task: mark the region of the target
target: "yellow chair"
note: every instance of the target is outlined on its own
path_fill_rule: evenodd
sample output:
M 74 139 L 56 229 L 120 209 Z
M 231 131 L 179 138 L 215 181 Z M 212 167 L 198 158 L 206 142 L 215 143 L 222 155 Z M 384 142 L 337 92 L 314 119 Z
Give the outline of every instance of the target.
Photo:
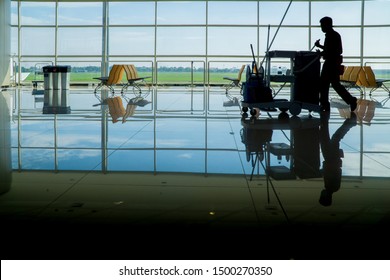
M 239 71 L 238 76 L 235 78 L 227 77 L 223 77 L 224 80 L 229 80 L 230 82 L 231 83 L 226 86 L 226 95 L 228 95 L 228 91 L 233 88 L 235 87 L 239 87 L 241 92 L 242 89 L 241 78 L 246 65 L 244 64 Z
M 124 72 L 124 68 L 123 65 L 114 64 L 111 69 L 108 77 L 104 77 L 94 78 L 100 80 L 100 82 L 95 89 L 94 92 L 96 95 L 97 90 L 105 86 L 109 88 L 113 95 L 115 92 L 113 86 L 121 84 Z
M 345 88 L 349 90 L 349 89 L 354 88 L 358 90 L 362 95 L 363 93 L 362 87 L 364 87 L 366 80 L 364 72 L 362 67 L 360 66 L 344 66 L 344 71 L 342 75 L 340 75 L 340 80 L 341 84 L 345 86 Z
M 369 66 L 365 66 L 363 67 L 366 79 L 366 83 L 365 87 L 370 88 L 371 88 L 369 95 L 373 94 L 371 93 L 373 92 L 379 88 L 381 88 L 383 89 L 390 94 L 390 89 L 385 85 L 385 81 L 386 82 L 390 81 L 390 80 L 382 79 L 376 79 L 375 75 L 371 67 Z
M 138 72 L 136 68 L 133 64 L 129 64 L 127 65 L 123 65 L 125 73 L 126 73 L 127 83 L 123 86 L 121 90 L 121 92 L 122 96 L 129 86 L 133 87 L 133 91 L 136 95 L 137 92 L 139 96 L 143 93 L 142 92 L 141 86 L 148 86 L 149 90 L 150 88 L 151 87 L 146 84 L 145 79 L 152 78 L 150 77 L 139 77 Z
M 349 83 L 350 81 L 350 77 L 352 70 L 355 67 L 351 66 L 344 66 L 344 71 L 342 75 L 340 75 L 340 81 L 343 82 Z

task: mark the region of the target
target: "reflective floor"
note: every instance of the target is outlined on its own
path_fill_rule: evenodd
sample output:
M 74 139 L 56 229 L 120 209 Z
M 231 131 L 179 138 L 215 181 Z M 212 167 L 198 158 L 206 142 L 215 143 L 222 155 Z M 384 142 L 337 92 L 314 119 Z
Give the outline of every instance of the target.
M 227 97 L 223 88 L 164 87 L 143 92 L 142 99 L 130 90 L 126 95 L 102 93 L 95 96 L 92 87 L 79 87 L 62 94 L 62 111 L 47 105 L 46 95 L 30 88 L 7 89 L 1 92 L 1 185 L 0 208 L 4 236 L 12 245 L 1 253 L 8 258 L 31 258 L 42 253 L 49 258 L 134 258 L 160 259 L 175 253 L 178 258 L 193 258 L 198 253 L 209 259 L 289 258 L 374 259 L 384 256 L 378 249 L 389 247 L 390 199 L 390 109 L 387 92 L 378 90 L 371 96 L 352 92 L 360 98 L 357 110 L 352 115 L 347 106 L 332 92 L 330 115 L 303 110 L 296 116 L 276 110 L 259 110 L 257 115 L 242 114 L 238 91 L 233 89 Z M 278 96 L 289 99 L 289 89 L 282 89 Z M 23 252 L 14 249 L 23 247 Z

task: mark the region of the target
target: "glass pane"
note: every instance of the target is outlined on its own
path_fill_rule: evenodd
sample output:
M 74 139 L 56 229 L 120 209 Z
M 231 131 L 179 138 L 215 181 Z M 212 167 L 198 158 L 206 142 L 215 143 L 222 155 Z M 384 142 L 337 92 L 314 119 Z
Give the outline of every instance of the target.
M 334 26 L 341 25 L 360 25 L 361 21 L 361 1 L 321 1 L 323 2 L 312 1 L 312 24 L 315 25 L 320 24 L 319 22 L 322 17 L 327 16 L 332 17 Z
M 186 61 L 175 62 L 171 61 L 158 61 L 157 68 L 157 83 L 167 84 L 171 83 L 178 84 L 192 84 L 190 83 L 198 84 L 202 84 L 204 81 L 204 75 L 205 63 L 202 61 L 189 61 L 190 59 L 189 57 Z M 169 108 L 171 104 L 170 103 L 170 97 L 163 98 L 157 97 L 159 98 L 158 107 L 160 109 Z M 197 108 L 197 106 L 187 107 L 191 103 L 181 95 L 180 105 L 181 109 L 185 110 L 192 107 L 195 110 L 201 109 L 202 107 Z M 195 95 L 190 95 L 192 100 L 198 96 Z
M 18 28 L 16 27 L 11 27 L 11 54 L 17 54 L 18 52 Z
M 101 76 L 101 61 L 92 62 L 94 61 L 87 61 L 83 56 L 82 58 L 78 57 L 79 58 L 68 58 L 69 60 L 62 59 L 57 61 L 57 65 L 67 65 L 71 66 L 70 83 L 90 83 L 94 84 L 98 81 L 94 78 Z M 83 92 L 77 92 L 71 91 L 69 95 L 68 101 L 73 111 L 74 110 L 85 110 L 90 108 L 90 104 L 94 104 L 99 103 L 94 95 L 84 94 L 79 94 Z M 100 58 L 92 58 L 97 60 Z M 77 98 L 74 96 L 77 95 Z
M 55 2 L 50 3 L 46 2 L 21 2 L 21 25 L 55 25 Z
M 102 3 L 95 2 L 97 3 L 74 2 L 68 3 L 60 2 L 58 5 L 58 25 L 102 25 Z
M 208 39 L 209 47 L 208 49 L 209 55 L 251 55 L 250 43 L 252 44 L 255 50 L 257 38 L 257 28 L 253 27 L 210 27 L 208 33 L 209 38 Z
M 365 27 L 364 30 L 364 56 L 389 56 L 390 35 L 390 27 Z
M 390 80 L 390 59 L 374 59 L 371 58 L 364 60 L 363 64 L 371 67 L 375 75 L 376 80 L 377 79 L 381 79 Z M 389 82 L 385 84 L 389 85 Z
M 11 25 L 17 25 L 18 23 L 18 3 L 14 1 L 12 1 L 11 4 Z
M 257 2 L 233 1 L 211 1 L 208 8 L 209 14 L 209 24 L 257 24 Z
M 342 39 L 343 49 L 343 55 L 346 56 L 359 56 L 360 54 L 360 40 L 361 36 L 359 28 L 338 28 L 337 30 L 340 34 Z
M 58 28 L 58 54 L 63 55 L 100 55 L 102 46 L 102 32 L 101 28 Z
M 308 11 L 309 13 L 308 3 L 300 2 L 292 2 L 289 8 L 288 8 L 289 2 L 274 2 L 276 1 L 268 2 L 262 2 L 261 0 L 260 5 L 259 15 L 261 25 L 279 25 L 282 20 L 284 15 L 288 9 L 288 11 L 283 21 L 282 25 L 307 25 L 309 16 Z
M 205 24 L 206 20 L 205 18 L 206 14 L 206 7 L 205 2 L 158 2 L 157 13 L 158 11 L 157 20 L 157 24 Z
M 110 36 L 109 45 L 110 55 L 154 55 L 154 27 L 111 27 L 109 35 Z
M 358 28 L 335 28 L 336 31 L 340 34 L 342 41 L 343 51 L 343 55 L 346 56 L 355 56 L 360 55 L 360 29 Z M 320 28 L 313 28 L 312 31 L 312 46 L 314 46 L 314 42 L 318 39 L 320 39 L 321 44 L 323 44 L 325 38 L 325 34 L 322 32 Z
M 365 25 L 376 24 L 390 24 L 390 1 L 386 0 L 378 0 L 376 1 L 365 1 L 364 8 L 364 23 Z
M 205 28 L 191 27 L 162 27 L 157 29 L 157 55 L 201 55 L 205 54 Z
M 54 55 L 55 43 L 55 28 L 39 28 L 25 27 L 21 29 L 21 39 L 22 55 Z
M 286 50 L 301 51 L 305 51 L 309 50 L 308 43 L 308 28 L 300 28 L 284 27 L 280 28 L 275 37 L 275 35 L 277 28 L 275 27 L 270 29 L 269 40 L 270 50 Z M 260 37 L 265 39 L 260 40 L 260 54 L 264 54 L 267 49 L 267 42 L 268 32 L 268 28 L 260 28 Z M 273 42 L 271 46 L 272 39 Z
M 154 19 L 155 11 L 153 2 L 128 2 L 124 3 L 116 2 L 110 2 L 109 5 L 109 23 L 112 24 L 122 24 L 120 25 L 135 24 L 137 25 L 142 24 L 154 24 Z

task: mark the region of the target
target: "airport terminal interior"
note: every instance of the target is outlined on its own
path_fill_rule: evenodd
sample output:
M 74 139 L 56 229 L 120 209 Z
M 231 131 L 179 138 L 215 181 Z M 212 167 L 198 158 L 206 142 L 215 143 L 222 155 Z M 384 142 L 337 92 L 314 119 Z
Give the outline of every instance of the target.
M 357 259 L 388 259 L 390 212 L 390 53 L 388 48 L 390 29 L 390 1 L 25 1 L 5 0 L 0 5 L 4 17 L 0 29 L 1 40 L 10 44 L 1 47 L 0 81 L 2 85 L 0 99 L 1 160 L 0 218 L 2 222 L 2 259 Z M 330 86 L 330 112 L 320 111 L 318 81 L 323 60 L 313 48 L 314 40 L 325 38 L 319 27 L 319 17 L 332 15 L 336 30 L 343 33 L 345 72 L 357 70 L 357 78 L 349 80 L 342 78 L 343 84 L 358 101 L 355 112 Z M 149 11 L 150 21 L 131 13 L 121 19 L 118 12 L 125 9 Z M 120 82 L 109 84 L 110 79 L 95 79 L 110 75 L 114 65 L 120 65 Z M 124 65 L 135 65 L 140 78 L 129 80 Z M 69 24 L 70 13 L 80 9 L 86 18 Z M 120 32 L 124 32 L 125 51 L 116 46 Z M 47 45 L 41 49 L 35 41 L 48 32 L 50 36 L 39 43 Z M 302 40 L 282 40 L 295 31 Z M 251 91 L 250 86 L 253 79 L 264 90 Z M 264 101 L 250 95 L 254 93 L 272 96 Z M 41 19 L 40 10 L 52 10 L 45 20 Z M 87 76 L 87 65 L 100 69 Z M 374 71 L 374 83 L 370 83 L 369 69 Z M 255 21 L 241 16 L 250 11 Z M 84 35 L 87 48 L 81 47 Z M 188 15 L 194 10 L 196 20 Z M 273 18 L 266 12 L 274 11 Z M 97 13 L 99 21 L 92 20 Z

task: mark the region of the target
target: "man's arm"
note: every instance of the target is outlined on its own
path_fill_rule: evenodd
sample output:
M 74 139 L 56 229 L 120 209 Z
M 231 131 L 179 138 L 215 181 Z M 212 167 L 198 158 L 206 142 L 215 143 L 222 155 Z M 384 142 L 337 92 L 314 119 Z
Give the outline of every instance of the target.
M 319 48 L 324 49 L 324 46 L 320 44 L 320 39 L 316 40 L 316 41 L 314 45 Z

